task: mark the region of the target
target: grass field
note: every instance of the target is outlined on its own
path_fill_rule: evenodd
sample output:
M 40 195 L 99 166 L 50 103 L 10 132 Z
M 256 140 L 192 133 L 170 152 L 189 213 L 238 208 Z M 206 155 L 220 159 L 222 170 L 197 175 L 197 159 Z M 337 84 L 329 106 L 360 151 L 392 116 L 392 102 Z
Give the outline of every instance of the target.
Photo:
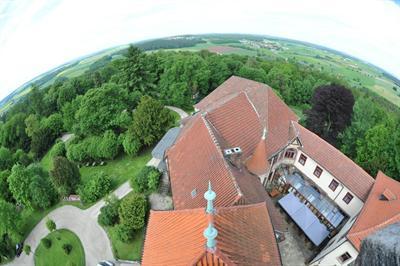
M 131 177 L 140 171 L 151 158 L 151 153 L 152 147 L 140 152 L 139 156 L 132 157 L 125 154 L 122 154 L 112 161 L 108 161 L 106 165 L 102 166 L 84 166 L 80 168 L 81 178 L 83 183 L 87 182 L 91 177 L 93 175 L 97 173 L 102 172 L 111 177 L 113 181 L 113 187 L 116 188 L 117 187 L 126 181 Z M 42 157 L 41 164 L 45 170 L 49 171 L 52 167 L 51 148 L 43 158 Z
M 82 246 L 81 242 L 77 236 L 72 232 L 68 230 L 64 229 L 60 229 L 53 232 L 45 237 L 52 241 L 52 245 L 49 249 L 45 248 L 41 242 L 38 247 L 35 251 L 35 266 L 53 266 L 55 265 L 60 266 L 72 265 L 81 266 L 85 266 L 85 257 L 84 250 Z M 68 256 L 62 248 L 63 244 L 69 244 L 73 246 L 71 252 Z
M 94 173 L 102 172 L 110 176 L 114 182 L 112 187 L 116 188 L 141 170 L 151 158 L 151 147 L 146 150 L 141 152 L 138 156 L 134 157 L 129 156 L 124 154 L 112 161 L 109 161 L 106 166 L 82 167 L 80 168 L 81 178 L 83 183 L 87 182 Z
M 144 239 L 144 229 L 136 232 L 133 240 L 129 243 L 125 243 L 121 241 L 117 238 L 116 231 L 114 227 L 107 227 L 106 230 L 110 239 L 112 245 L 112 249 L 115 257 L 119 259 L 126 260 L 140 260 L 141 258 Z

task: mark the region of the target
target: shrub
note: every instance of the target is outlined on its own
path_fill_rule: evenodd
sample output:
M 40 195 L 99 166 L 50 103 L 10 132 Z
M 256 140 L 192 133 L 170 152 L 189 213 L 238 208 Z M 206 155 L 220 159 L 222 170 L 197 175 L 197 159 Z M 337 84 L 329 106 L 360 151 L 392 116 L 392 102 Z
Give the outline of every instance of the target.
M 72 245 L 68 243 L 66 243 L 62 245 L 62 247 L 64 251 L 68 256 L 72 250 Z
M 147 204 L 146 198 L 142 195 L 138 194 L 130 194 L 122 199 L 121 203 L 119 207 L 119 215 L 120 223 L 125 226 L 131 229 L 136 230 L 143 228 L 145 223 L 145 219 Z
M 53 168 L 50 172 L 51 180 L 52 178 L 53 183 L 58 190 L 61 196 L 67 196 L 71 193 L 75 192 L 77 186 L 80 182 L 80 173 L 78 168 L 75 163 L 71 162 L 66 158 L 61 156 L 55 156 L 53 162 Z
M 103 226 L 112 226 L 118 223 L 119 219 L 118 212 L 119 204 L 119 200 L 113 195 L 106 199 L 106 205 L 104 206 L 100 209 L 100 213 L 98 217 L 98 223 Z
M 159 178 L 161 174 L 156 168 L 152 167 L 146 166 L 135 176 L 131 179 L 131 185 L 134 191 L 138 193 L 144 193 L 148 191 L 154 191 L 156 190 L 158 186 Z
M 53 147 L 50 153 L 51 157 L 61 156 L 65 156 L 66 152 L 66 150 L 65 143 L 62 141 L 58 141 Z
M 31 249 L 30 245 L 24 245 L 23 250 L 27 256 L 28 255 L 29 255 L 31 251 Z
M 117 224 L 115 228 L 117 237 L 120 241 L 125 242 L 125 243 L 130 241 L 133 239 L 134 231 L 134 230 L 125 225 L 121 224 Z
M 157 169 L 153 168 L 149 173 L 147 177 L 148 181 L 148 187 L 149 191 L 156 191 L 158 187 L 159 181 L 161 174 Z
M 41 242 L 45 248 L 49 249 L 51 247 L 52 243 L 53 242 L 49 239 L 47 238 L 43 238 L 42 237 Z
M 127 154 L 131 156 L 136 156 L 140 149 L 142 145 L 139 139 L 132 133 L 128 131 L 128 132 L 123 135 L 122 146 L 123 144 L 124 152 Z
M 100 157 L 106 159 L 114 159 L 118 154 L 120 150 L 120 143 L 117 136 L 116 135 L 113 131 L 109 130 L 104 133 L 98 148 L 100 152 L 99 153 Z
M 110 177 L 101 172 L 102 173 L 97 173 L 93 175 L 89 181 L 78 189 L 78 193 L 80 196 L 82 201 L 85 202 L 94 202 L 110 192 L 112 187 L 112 181 Z
M 54 221 L 48 218 L 46 222 L 46 226 L 50 232 L 54 231 L 56 229 L 56 225 Z

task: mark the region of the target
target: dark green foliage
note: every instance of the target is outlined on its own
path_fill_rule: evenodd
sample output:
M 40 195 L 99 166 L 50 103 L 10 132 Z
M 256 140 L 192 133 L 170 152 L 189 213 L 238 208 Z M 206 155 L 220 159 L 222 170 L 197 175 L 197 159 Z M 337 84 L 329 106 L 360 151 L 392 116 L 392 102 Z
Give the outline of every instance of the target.
M 154 87 L 153 80 L 153 75 L 148 68 L 148 64 L 146 58 L 146 54 L 142 52 L 139 48 L 133 46 L 129 46 L 126 56 L 121 62 L 119 66 L 119 70 L 117 74 L 113 79 L 117 81 L 117 83 L 128 89 L 130 92 L 135 91 L 146 92 Z
M 56 230 L 56 223 L 52 220 L 48 218 L 47 217 L 46 226 L 47 228 L 50 232 L 54 232 L 52 231 Z
M 114 132 L 110 130 L 107 130 L 104 134 L 102 138 L 100 143 L 98 144 L 99 154 L 101 158 L 110 159 L 114 159 L 118 154 L 120 150 L 121 145 L 118 139 L 118 138 Z
M 81 101 L 83 97 L 84 96 L 77 96 L 73 101 L 65 103 L 62 108 L 63 121 L 63 125 L 66 130 L 69 131 L 75 131 L 76 123 L 75 115 L 76 113 L 79 109 Z
M 72 249 L 73 248 L 71 244 L 67 243 L 64 243 L 62 246 L 63 251 L 64 249 L 65 254 L 69 255 L 71 253 Z
M 6 170 L 11 168 L 14 162 L 13 158 L 13 154 L 12 153 L 9 149 L 4 147 L 0 147 L 0 171 Z
M 143 96 L 133 115 L 133 124 L 131 130 L 140 140 L 142 144 L 149 146 L 153 144 L 157 141 L 164 135 L 167 130 L 173 126 L 175 122 L 170 110 L 166 109 L 160 102 L 148 96 Z
M 94 202 L 102 197 L 106 195 L 111 191 L 112 185 L 112 181 L 110 177 L 102 173 L 98 173 L 94 174 L 90 179 L 90 180 L 78 189 L 78 192 L 80 196 L 82 201 L 86 203 Z
M 267 74 L 266 73 L 263 69 L 252 67 L 244 66 L 239 70 L 238 74 L 239 76 L 253 80 L 260 82 L 265 82 Z
M 0 235 L 2 236 L 7 235 L 14 240 L 16 240 L 20 238 L 20 234 L 21 216 L 15 205 L 12 204 L 3 200 L 4 199 L 0 199 Z
M 128 108 L 128 91 L 119 85 L 111 83 L 107 83 L 100 88 L 90 90 L 82 97 L 79 109 L 75 113 L 76 122 L 79 128 L 78 130 L 82 135 L 101 134 L 108 129 L 118 128 L 118 119 L 121 113 Z
M 106 204 L 100 209 L 100 213 L 98 217 L 98 221 L 100 225 L 105 226 L 112 226 L 118 223 L 119 221 L 118 211 L 119 205 L 119 200 L 113 195 L 106 199 Z
M 312 108 L 306 112 L 307 116 L 306 123 L 307 127 L 324 139 L 334 145 L 337 145 L 337 137 L 339 133 L 343 132 L 346 127 L 350 125 L 353 111 L 354 99 L 352 92 L 344 87 L 342 85 L 332 85 L 322 86 L 316 89 L 312 99 Z
M 359 97 L 356 101 L 353 110 L 352 124 L 340 135 L 341 146 L 341 150 L 347 155 L 351 158 L 355 158 L 357 152 L 356 148 L 357 144 L 357 140 L 363 140 L 367 131 L 372 128 L 376 125 L 388 119 L 387 115 L 383 109 L 372 100 L 369 98 L 363 97 Z
M 62 141 L 58 141 L 52 148 L 51 153 L 51 157 L 61 156 L 65 156 L 66 152 L 66 150 L 65 143 Z
M 138 193 L 144 193 L 149 191 L 153 192 L 153 191 L 157 190 L 159 181 L 161 174 L 156 168 L 152 167 L 146 166 L 135 176 L 132 177 L 131 181 L 131 185 L 134 191 Z
M 68 145 L 66 154 L 68 159 L 72 161 L 80 162 L 95 161 L 105 159 L 114 159 L 119 153 L 121 149 L 121 144 L 119 139 L 113 131 L 109 130 L 104 133 L 102 137 L 98 136 L 91 136 L 86 138 L 81 141 L 78 140 Z
M 51 247 L 52 243 L 51 239 L 46 238 L 42 238 L 41 241 L 41 242 L 45 248 L 49 249 Z
M 14 163 L 18 163 L 24 166 L 28 166 L 29 164 L 33 162 L 33 161 L 32 157 L 23 151 L 24 150 L 19 149 L 14 153 L 13 158 Z
M 11 239 L 8 235 L 9 234 L 2 234 L 0 240 L 0 263 L 3 262 L 4 258 L 6 260 L 11 258 L 15 256 L 15 249 Z
M 11 174 L 10 170 L 5 170 L 1 172 L 0 173 L 0 199 L 2 199 L 9 202 L 13 202 L 14 200 L 12 196 L 12 194 L 9 188 L 9 185 L 7 180 L 8 178 Z
M 12 169 L 11 174 L 8 178 L 9 187 L 14 199 L 18 202 L 28 207 L 38 209 L 44 209 L 49 207 L 56 201 L 57 195 L 54 188 L 49 180 L 48 173 L 43 170 L 39 165 L 33 164 L 31 166 L 25 167 L 21 165 L 15 165 Z
M 117 224 L 115 228 L 116 228 L 116 233 L 119 240 L 126 243 L 132 240 L 134 235 L 135 231 L 131 228 L 130 227 L 123 224 Z
M 205 95 L 209 91 L 208 86 L 210 72 L 204 59 L 196 54 L 178 53 L 173 56 L 168 57 L 164 66 L 166 71 L 161 75 L 159 85 L 162 99 L 165 103 L 181 107 L 189 107 L 195 102 L 192 100 L 200 94 Z
M 80 182 L 80 173 L 78 168 L 74 163 L 69 161 L 66 157 L 56 156 L 53 160 L 53 169 L 49 172 L 53 183 L 58 190 L 61 196 L 67 196 L 75 192 L 77 187 Z
M 24 245 L 23 250 L 26 255 L 29 255 L 31 252 L 31 246 L 29 245 Z
M 26 114 L 22 113 L 18 113 L 13 116 L 7 120 L 1 128 L 0 141 L 3 146 L 12 149 L 19 149 L 28 150 L 30 141 L 25 131 L 26 126 L 25 125 Z
M 191 47 L 195 45 L 200 43 L 204 43 L 205 41 L 200 38 L 193 38 L 189 39 L 184 38 L 180 39 L 162 39 L 147 41 L 137 44 L 136 46 L 146 51 L 148 50 L 165 49 L 173 49 L 187 47 Z
M 128 228 L 133 230 L 137 230 L 143 228 L 145 223 L 145 219 L 147 208 L 147 203 L 146 199 L 143 195 L 139 194 L 130 194 L 122 199 L 119 208 L 119 212 L 120 224 Z
M 398 147 L 400 138 L 396 128 L 392 121 L 386 121 L 386 123 L 379 124 L 371 128 L 366 131 L 365 138 L 357 140 L 357 147 L 356 162 L 362 167 L 374 176 L 377 174 L 378 170 L 382 170 L 388 175 L 398 178 L 398 174 L 400 170 L 396 161 L 396 150 Z
M 156 191 L 158 188 L 160 178 L 161 174 L 157 169 L 153 168 L 149 173 L 147 176 L 148 182 L 148 190 L 151 191 Z
M 128 131 L 126 134 L 122 135 L 122 143 L 124 150 L 125 153 L 132 156 L 136 156 L 138 153 L 142 145 L 139 138 L 135 136 L 133 132 Z

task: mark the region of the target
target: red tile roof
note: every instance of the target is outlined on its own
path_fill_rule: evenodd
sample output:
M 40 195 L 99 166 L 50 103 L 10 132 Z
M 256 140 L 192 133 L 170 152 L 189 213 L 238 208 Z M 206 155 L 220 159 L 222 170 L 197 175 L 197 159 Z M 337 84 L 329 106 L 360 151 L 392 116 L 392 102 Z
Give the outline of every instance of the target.
M 208 224 L 207 216 L 203 208 L 173 211 L 151 211 L 147 229 L 142 260 L 142 265 L 160 266 L 171 265 L 177 266 L 184 265 L 281 265 L 280 257 L 273 230 L 265 203 L 250 205 L 218 208 L 214 217 L 214 225 L 218 231 L 216 249 L 215 253 L 206 249 L 203 233 Z
M 255 149 L 253 154 L 250 159 L 246 162 L 246 166 L 248 170 L 254 174 L 259 175 L 265 174 L 268 170 L 270 165 L 267 159 L 268 158 L 267 151 L 266 143 L 265 139 L 260 139 L 259 143 Z
M 296 122 L 294 122 L 293 125 L 297 131 L 297 133 L 302 144 L 302 150 L 314 160 L 323 167 L 355 194 L 360 199 L 365 202 L 374 183 L 374 179 L 370 175 L 354 162 L 340 151 L 330 144 L 309 130 L 305 128 Z
M 167 153 L 169 173 L 171 184 L 174 206 L 175 209 L 195 208 L 204 206 L 204 200 L 202 196 L 207 189 L 208 182 L 210 179 L 219 196 L 215 202 L 215 206 L 232 206 L 240 196 L 241 193 L 235 181 L 232 177 L 226 162 L 220 149 L 218 148 L 215 137 L 211 134 L 204 118 L 200 113 L 193 117 L 191 122 L 184 127 L 174 146 L 169 149 Z M 196 191 L 196 195 L 192 197 L 191 192 Z
M 242 149 L 242 156 L 245 161 L 253 152 L 260 138 L 261 138 L 262 128 L 259 121 L 259 117 L 249 101 L 245 93 L 241 92 L 223 104 L 210 111 L 206 114 L 206 118 L 213 126 L 218 133 L 226 142 L 226 144 L 230 146 L 223 148 L 230 148 L 238 146 Z
M 385 227 L 386 226 L 400 221 L 400 182 L 397 181 L 387 176 L 383 173 L 379 171 L 374 185 L 355 223 L 352 227 L 347 236 L 347 237 L 359 251 L 361 246 L 361 241 L 369 235 Z M 394 195 L 396 199 L 389 200 L 382 198 L 382 194 L 389 189 L 393 197 Z

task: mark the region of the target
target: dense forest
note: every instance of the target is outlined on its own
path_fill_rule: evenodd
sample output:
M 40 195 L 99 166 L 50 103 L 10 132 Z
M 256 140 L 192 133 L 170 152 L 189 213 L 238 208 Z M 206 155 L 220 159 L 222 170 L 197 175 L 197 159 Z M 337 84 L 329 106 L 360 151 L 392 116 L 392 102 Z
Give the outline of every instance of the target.
M 20 210 L 26 208 L 42 210 L 47 209 L 71 193 L 78 193 L 85 202 L 93 202 L 105 195 L 98 191 L 109 192 L 111 180 L 105 176 L 98 176 L 85 185 L 81 184 L 78 165 L 110 160 L 122 153 L 134 156 L 142 150 L 155 144 L 175 122 L 173 115 L 163 105 L 174 105 L 190 111 L 193 104 L 199 101 L 233 74 L 268 84 L 290 106 L 299 112 L 303 111 L 302 123 L 337 147 L 374 176 L 379 169 L 395 178 L 400 178 L 400 136 L 398 111 L 387 107 L 379 97 L 366 91 L 356 90 L 329 74 L 320 72 L 294 62 L 281 60 L 265 60 L 255 57 L 236 55 L 217 55 L 207 51 L 195 52 L 182 52 L 162 51 L 146 53 L 135 47 L 130 47 L 124 55 L 117 59 L 103 58 L 92 68 L 81 76 L 70 79 L 60 79 L 50 86 L 40 90 L 35 85 L 25 98 L 17 103 L 1 117 L 0 130 L 0 258 L 8 258 L 13 255 L 9 243 L 19 241 L 22 237 L 20 227 Z M 54 164 L 50 171 L 45 170 L 37 163 L 51 148 Z M 75 135 L 68 143 L 58 140 L 65 131 Z

